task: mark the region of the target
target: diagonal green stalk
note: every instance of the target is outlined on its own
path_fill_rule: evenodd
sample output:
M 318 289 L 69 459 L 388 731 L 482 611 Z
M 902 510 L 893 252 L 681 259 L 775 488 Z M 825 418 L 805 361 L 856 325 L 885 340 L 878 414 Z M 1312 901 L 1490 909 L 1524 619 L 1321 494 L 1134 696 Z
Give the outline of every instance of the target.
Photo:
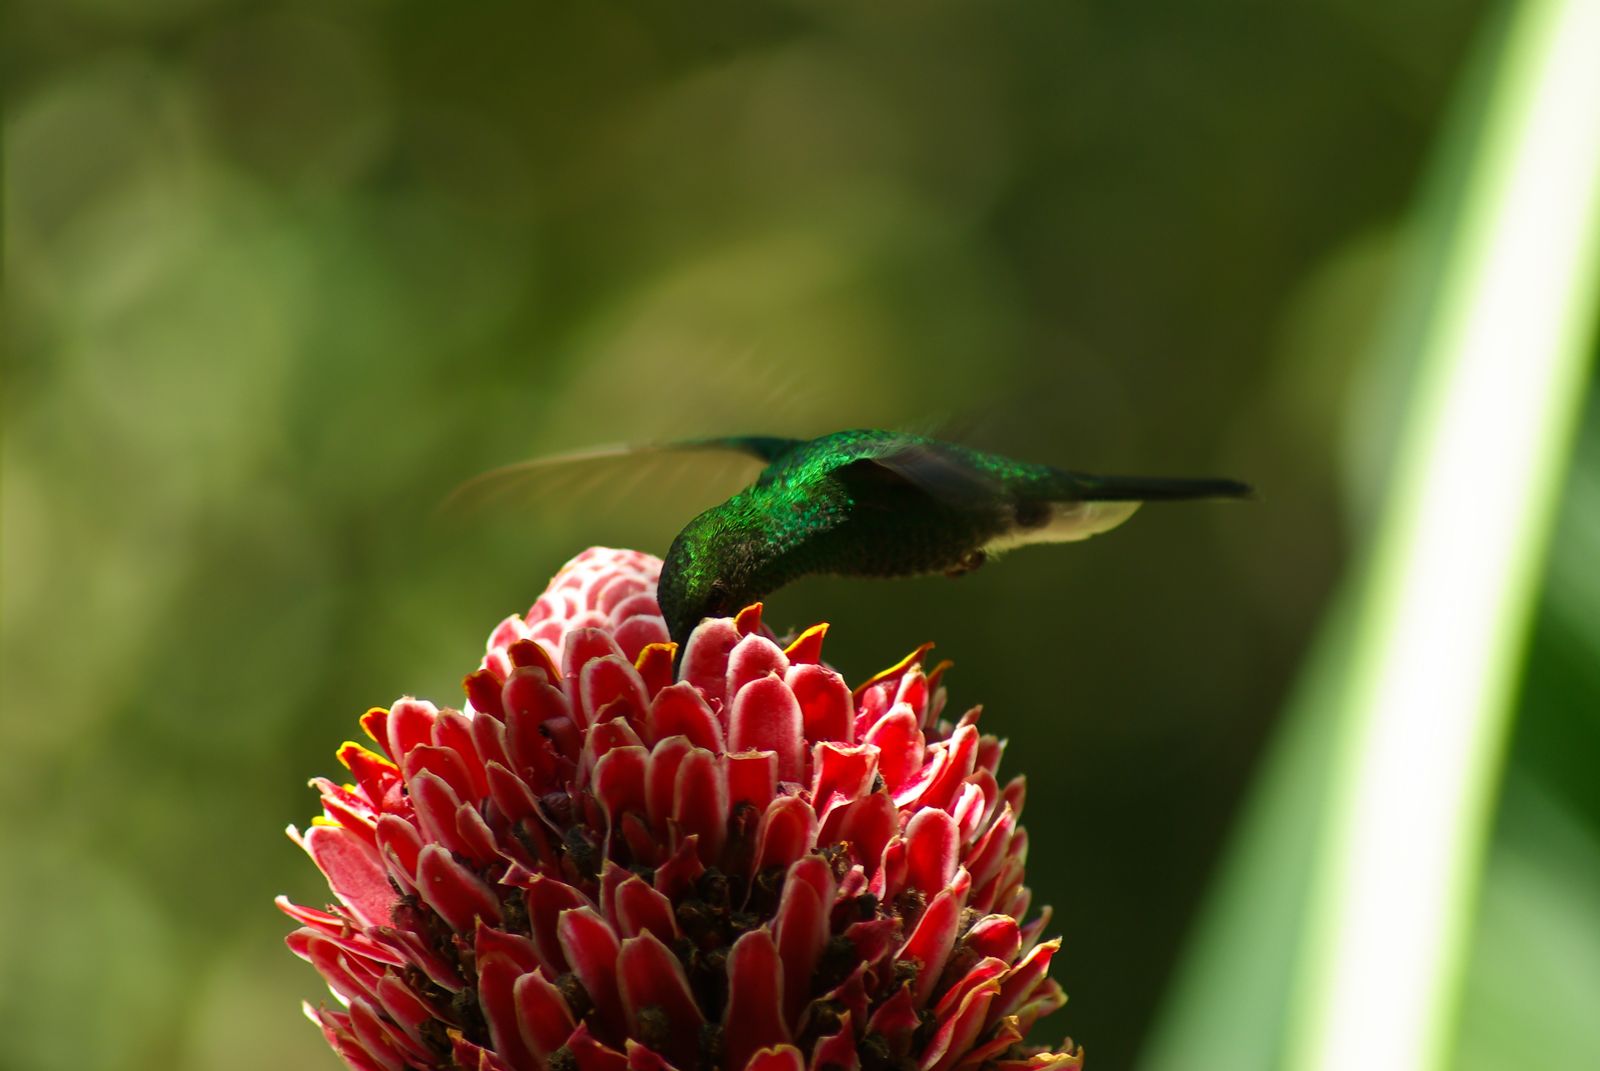
M 1531 608 L 1579 406 L 1600 291 L 1600 4 L 1590 0 L 1531 0 L 1514 6 L 1501 28 L 1458 152 L 1443 152 L 1439 167 L 1465 169 L 1437 180 L 1427 212 L 1435 233 L 1412 307 L 1397 309 L 1397 324 L 1414 324 L 1416 361 L 1386 494 L 1371 541 L 1347 581 L 1270 757 L 1144 1066 L 1160 1069 L 1223 1056 L 1231 1067 L 1335 1068 L 1355 1061 L 1399 1068 L 1438 1068 L 1445 1063 L 1465 944 Z

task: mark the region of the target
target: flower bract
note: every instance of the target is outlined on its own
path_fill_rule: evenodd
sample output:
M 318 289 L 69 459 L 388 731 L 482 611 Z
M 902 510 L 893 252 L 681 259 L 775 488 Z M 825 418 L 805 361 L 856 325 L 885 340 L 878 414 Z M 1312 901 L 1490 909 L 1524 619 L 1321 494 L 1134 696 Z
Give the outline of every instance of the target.
M 372 746 L 348 742 L 338 751 L 350 783 L 316 779 L 324 814 L 294 837 L 326 876 L 335 901 L 322 910 L 278 902 L 299 925 L 287 943 L 323 975 L 337 1004 L 306 1009 L 345 1064 L 360 1071 L 463 1068 L 478 1071 L 965 1071 L 1062 1071 L 1082 1065 L 1079 1048 L 1031 1049 L 1023 1041 L 1034 1022 L 1066 1000 L 1047 970 L 1060 941 L 1041 939 L 1049 910 L 1029 918 L 1022 779 L 998 780 L 1003 742 L 978 730 L 978 709 L 948 719 L 942 666 L 924 669 L 925 646 L 853 689 L 821 659 L 825 625 L 779 645 L 753 606 L 734 618 L 705 620 L 692 634 L 678 666 L 654 597 L 661 562 L 637 552 L 592 548 L 565 565 L 529 612 L 498 625 L 458 711 L 409 697 L 360 718 Z

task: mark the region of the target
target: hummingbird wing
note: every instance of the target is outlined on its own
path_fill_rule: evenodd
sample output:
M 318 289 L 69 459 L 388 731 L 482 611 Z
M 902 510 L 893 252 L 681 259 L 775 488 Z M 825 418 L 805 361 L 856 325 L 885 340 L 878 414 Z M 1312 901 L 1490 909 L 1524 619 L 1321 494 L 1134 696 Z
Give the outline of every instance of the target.
M 685 520 L 751 484 L 763 469 L 803 440 L 763 436 L 728 436 L 645 444 L 615 444 L 527 459 L 480 473 L 457 486 L 440 504 L 439 512 L 457 517 L 494 509 L 565 500 L 580 500 L 586 507 L 637 499 L 642 495 L 683 506 Z
M 868 445 L 840 471 L 851 478 L 905 483 L 941 502 L 964 509 L 997 508 L 1005 499 L 1008 490 L 1000 473 L 987 471 L 975 462 L 985 455 L 955 445 L 928 439 L 896 439 Z
M 1032 497 L 1047 501 L 1105 502 L 1160 501 L 1214 498 L 1249 498 L 1255 493 L 1251 485 L 1227 478 L 1184 477 L 1101 476 L 1030 464 L 935 440 L 884 443 L 857 460 L 877 466 L 912 483 L 939 500 L 955 505 L 969 505 L 1007 496 Z
M 1004 527 L 985 548 L 996 551 L 1030 543 L 1078 541 L 1108 530 L 1126 521 L 1144 501 L 1248 497 L 1254 493 L 1249 485 L 1231 479 L 1097 476 L 1016 461 L 936 440 L 914 440 L 877 443 L 841 470 L 851 479 L 873 478 L 900 481 L 943 503 L 967 511 L 991 514 Z

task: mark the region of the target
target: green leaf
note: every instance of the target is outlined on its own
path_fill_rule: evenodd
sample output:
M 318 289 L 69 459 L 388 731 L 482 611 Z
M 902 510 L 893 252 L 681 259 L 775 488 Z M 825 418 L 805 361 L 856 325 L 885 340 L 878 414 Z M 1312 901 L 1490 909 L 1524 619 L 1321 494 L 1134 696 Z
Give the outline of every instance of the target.
M 1417 215 L 1424 234 L 1410 284 L 1397 297 L 1386 349 L 1391 360 L 1415 354 L 1400 402 L 1389 480 L 1370 532 L 1285 715 L 1142 1066 L 1159 1070 L 1219 1059 L 1231 1068 L 1333 1068 L 1380 1056 L 1381 1066 L 1431 1068 L 1444 1065 L 1528 621 L 1581 397 L 1600 284 L 1600 31 L 1600 6 L 1586 0 L 1533 0 L 1490 27 Z

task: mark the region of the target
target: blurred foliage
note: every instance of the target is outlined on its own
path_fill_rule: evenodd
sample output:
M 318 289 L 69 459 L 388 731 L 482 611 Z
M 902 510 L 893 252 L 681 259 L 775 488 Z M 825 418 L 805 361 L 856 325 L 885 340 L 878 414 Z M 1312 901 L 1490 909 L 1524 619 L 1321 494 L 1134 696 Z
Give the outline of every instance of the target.
M 1580 1065 L 1600 1044 L 1600 915 L 1600 782 L 1593 776 L 1593 758 L 1600 753 L 1600 588 L 1592 561 L 1600 539 L 1600 393 L 1592 390 L 1566 491 L 1525 673 L 1517 723 L 1507 762 L 1507 775 L 1486 865 L 1482 900 L 1473 937 L 1458 1038 L 1457 1065 L 1467 1071 L 1509 1066 L 1556 1069 Z
M 1499 838 L 1485 851 L 1539 581 L 1563 593 L 1580 573 L 1585 488 L 1594 478 L 1595 405 L 1575 459 L 1568 456 L 1593 349 L 1600 261 L 1600 70 L 1591 65 L 1600 8 L 1560 0 L 1507 4 L 1479 29 L 1474 59 L 1411 215 L 1416 238 L 1371 359 L 1361 449 L 1347 454 L 1360 516 L 1373 518 L 1250 795 L 1140 1067 L 1186 1067 L 1196 1051 L 1223 1051 L 1235 1068 L 1344 1067 L 1356 1042 L 1388 1067 L 1507 1066 L 1554 1069 L 1581 1065 L 1592 1049 L 1600 928 L 1582 905 L 1593 888 L 1592 866 L 1570 815 L 1539 802 L 1524 759 L 1530 732 L 1582 750 L 1599 697 L 1577 681 L 1550 685 L 1541 642 L 1526 665 L 1527 721 L 1518 733 Z M 1571 483 L 1548 577 L 1543 567 L 1553 514 L 1570 470 Z M 1558 842 L 1570 853 L 1563 864 L 1546 854 Z
M 1128 1067 L 1138 1050 L 1229 820 L 1362 516 L 1341 495 L 1382 473 L 1386 444 L 1369 435 L 1394 388 L 1357 363 L 1413 231 L 1404 217 L 1481 3 L 1312 3 L 706 4 L 694 11 L 630 5 L 245 4 L 228 0 L 36 0 L 11 6 L 4 38 L 6 304 L 0 538 L 5 777 L 0 782 L 0 1067 L 24 1069 L 334 1066 L 296 1002 L 323 997 L 311 971 L 283 951 L 273 893 L 319 902 L 318 878 L 280 831 L 312 812 L 306 777 L 336 770 L 332 753 L 362 709 L 408 691 L 451 702 L 494 622 L 530 603 L 556 565 L 589 542 L 664 548 L 672 519 L 560 501 L 464 527 L 434 524 L 431 509 L 458 480 L 518 456 L 603 442 L 734 431 L 813 433 L 860 424 L 941 429 L 979 445 L 1090 470 L 1228 472 L 1265 489 L 1251 506 L 1151 509 L 1112 539 L 1016 557 L 961 581 L 803 582 L 770 601 L 774 624 L 831 618 L 830 655 L 857 677 L 931 637 L 955 660 L 952 702 L 982 702 L 1030 781 L 1031 882 L 1067 941 L 1057 974 L 1074 1000 L 1049 1026 L 1086 1042 L 1095 1067 Z M 1600 601 L 1580 548 L 1545 602 L 1487 891 L 1465 1032 L 1486 1052 L 1511 1053 L 1547 1006 L 1513 977 L 1592 986 L 1599 805 L 1578 746 L 1596 734 Z M 1594 488 L 1584 516 L 1569 498 L 1561 546 L 1595 545 Z

